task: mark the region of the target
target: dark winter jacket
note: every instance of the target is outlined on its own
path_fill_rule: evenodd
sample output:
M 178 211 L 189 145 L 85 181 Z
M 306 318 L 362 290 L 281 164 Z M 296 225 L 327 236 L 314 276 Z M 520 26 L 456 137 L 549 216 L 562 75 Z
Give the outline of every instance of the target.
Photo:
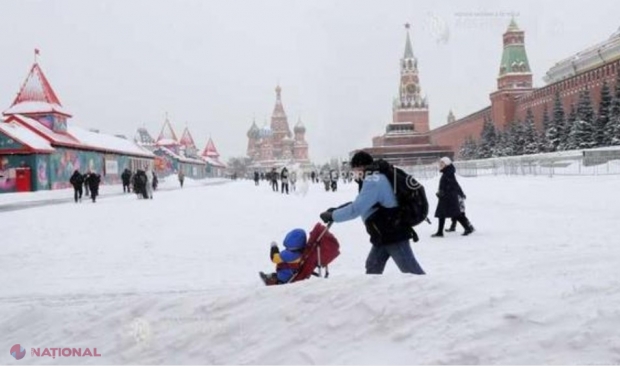
M 343 222 L 361 216 L 364 222 L 367 232 L 370 236 L 371 244 L 379 246 L 397 243 L 411 239 L 414 234 L 411 227 L 396 224 L 395 216 L 398 211 L 398 202 L 391 184 L 385 174 L 381 174 L 373 167 L 366 171 L 366 178 L 362 181 L 358 181 L 360 191 L 357 197 L 351 204 L 335 209 L 332 214 L 332 218 L 334 222 Z
M 101 177 L 100 175 L 95 173 L 91 173 L 89 176 L 88 180 L 88 184 L 91 191 L 96 192 L 97 192 L 101 181 Z
M 438 202 L 435 214 L 435 218 L 453 218 L 458 217 L 461 213 L 459 197 L 465 197 L 465 195 L 456 179 L 455 174 L 456 170 L 453 165 L 448 165 L 441 170 L 442 175 L 440 179 L 439 187 L 439 191 L 437 192 Z
M 76 170 L 73 174 L 70 179 L 70 184 L 76 189 L 81 188 L 84 182 L 84 177 Z
M 131 176 L 131 172 L 127 169 L 125 169 L 123 173 L 122 172 L 121 177 L 123 185 L 128 185 L 130 184 Z

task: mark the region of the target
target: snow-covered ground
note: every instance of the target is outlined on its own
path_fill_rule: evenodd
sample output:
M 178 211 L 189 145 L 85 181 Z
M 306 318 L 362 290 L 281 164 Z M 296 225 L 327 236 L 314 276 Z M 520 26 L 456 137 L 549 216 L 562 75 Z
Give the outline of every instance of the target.
M 0 207 L 3 205 L 9 205 L 31 202 L 48 201 L 52 200 L 69 199 L 73 199 L 73 187 L 68 189 L 46 190 L 24 193 L 8 193 L 0 194 Z M 196 180 L 187 177 L 184 182 L 184 187 L 196 187 L 227 182 L 230 180 L 223 178 L 211 178 Z M 104 198 L 109 195 L 113 195 L 124 192 L 121 184 L 100 184 L 100 196 Z M 175 189 L 181 186 L 176 176 L 168 176 L 170 177 L 160 178 L 158 189 Z
M 478 231 L 466 238 L 452 232 L 442 239 L 429 238 L 435 227 L 424 224 L 417 229 L 422 241 L 412 246 L 427 276 L 400 275 L 391 261 L 384 276 L 364 276 L 364 261 L 370 247 L 360 220 L 334 225 L 332 230 L 341 243 L 341 255 L 330 267 L 331 277 L 267 289 L 258 281 L 257 270 L 272 270 L 268 254 L 270 241 L 280 241 L 290 228 L 312 228 L 323 209 L 351 200 L 357 191 L 355 185 L 345 185 L 336 193 L 325 193 L 318 184 L 299 188 L 303 193 L 289 196 L 274 193 L 264 184 L 257 188 L 249 181 L 159 192 L 154 200 L 137 200 L 132 196 L 114 196 L 96 203 L 71 203 L 0 213 L 0 344 L 6 350 L 0 353 L 0 364 L 39 363 L 157 364 L 162 363 L 259 363 L 464 364 L 481 363 L 530 364 L 535 363 L 620 364 L 620 242 L 617 237 L 620 214 L 620 177 L 497 177 L 459 178 L 468 197 L 467 213 Z M 47 347 L 97 348 L 102 358 L 32 358 L 30 349 Z M 25 360 L 15 361 L 7 350 L 18 342 L 28 351 Z M 433 207 L 438 178 L 424 182 Z

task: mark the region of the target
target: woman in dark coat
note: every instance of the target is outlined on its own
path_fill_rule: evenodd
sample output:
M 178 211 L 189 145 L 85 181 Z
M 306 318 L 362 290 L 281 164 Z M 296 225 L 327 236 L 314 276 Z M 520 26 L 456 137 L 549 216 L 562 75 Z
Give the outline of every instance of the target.
M 437 193 L 438 201 L 435 217 L 439 219 L 439 224 L 438 231 L 431 237 L 443 237 L 443 234 L 446 218 L 455 218 L 465 229 L 464 235 L 469 235 L 475 230 L 462 211 L 460 206 L 459 197 L 463 198 L 465 196 L 455 177 L 455 168 L 452 164 L 452 161 L 447 157 L 440 158 L 439 167 L 442 174 L 440 179 L 439 190 Z

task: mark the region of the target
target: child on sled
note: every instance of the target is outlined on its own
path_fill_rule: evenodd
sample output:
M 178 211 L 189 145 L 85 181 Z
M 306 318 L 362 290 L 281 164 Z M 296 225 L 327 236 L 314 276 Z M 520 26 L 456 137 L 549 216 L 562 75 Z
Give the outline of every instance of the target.
M 306 246 L 307 240 L 306 232 L 302 229 L 294 229 L 286 235 L 283 242 L 284 250 L 280 252 L 276 243 L 272 241 L 270 255 L 271 260 L 276 266 L 276 272 L 271 274 L 259 273 L 262 280 L 268 285 L 287 284 L 299 269 L 302 255 Z

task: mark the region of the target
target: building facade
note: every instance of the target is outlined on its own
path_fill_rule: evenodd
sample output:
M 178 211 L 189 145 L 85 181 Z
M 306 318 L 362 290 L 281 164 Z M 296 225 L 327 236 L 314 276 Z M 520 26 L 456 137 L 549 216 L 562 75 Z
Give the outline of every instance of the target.
M 0 123 L 0 193 L 19 192 L 68 188 L 71 175 L 77 170 L 81 173 L 92 172 L 100 174 L 104 184 L 120 183 L 120 175 L 125 168 L 133 169 L 152 166 L 155 155 L 122 136 L 104 134 L 97 130 L 82 128 L 69 121 L 72 116 L 61 103 L 38 63 L 35 62 L 11 106 L 3 112 L 3 117 Z
M 429 124 L 429 105 L 426 97 L 422 95 L 419 76 L 418 61 L 414 54 L 409 33 L 409 25 L 405 25 L 407 29 L 404 54 L 400 61 L 400 78 L 398 92 L 398 97 L 394 100 L 392 108 L 392 121 L 386 126 L 385 133 L 372 139 L 372 147 L 362 149 L 370 153 L 376 158 L 381 158 L 398 165 L 411 165 L 436 160 L 443 156 L 452 156 L 452 152 L 449 147 L 433 144 L 431 140 Z
M 289 126 L 288 119 L 283 106 L 281 96 L 281 87 L 277 85 L 276 90 L 276 101 L 269 126 L 266 123 L 263 127 L 259 128 L 254 121 L 247 133 L 248 140 L 247 155 L 251 161 L 251 169 L 258 170 L 268 170 L 275 167 L 297 164 L 304 166 L 310 166 L 308 155 L 309 146 L 305 139 L 306 129 L 300 118 L 294 127 L 292 133 Z
M 137 144 L 150 151 L 155 155 L 154 166 L 155 173 L 160 176 L 167 176 L 177 174 L 181 171 L 187 177 L 195 179 L 201 179 L 207 177 L 219 177 L 223 175 L 224 164 L 219 161 L 219 154 L 210 138 L 205 151 L 209 150 L 210 155 L 200 154 L 198 148 L 187 126 L 179 140 L 167 115 L 163 124 L 157 139 L 154 139 L 150 134 L 147 129 L 143 127 L 138 129 L 134 139 Z
M 497 89 L 491 93 L 489 106 L 458 119 L 453 118 L 446 124 L 431 131 L 431 139 L 433 143 L 448 146 L 453 152 L 457 153 L 468 137 L 479 139 L 485 119 L 492 121 L 497 129 L 504 130 L 508 123 L 515 121 L 524 121 L 528 110 L 532 111 L 537 129 L 541 132 L 545 108 L 551 114 L 556 93 L 559 94 L 564 109 L 567 114 L 572 103 L 576 105 L 581 91 L 585 90 L 589 91 L 596 111 L 600 100 L 601 88 L 606 81 L 610 87 L 614 87 L 620 68 L 620 29 L 604 41 L 557 63 L 546 73 L 544 80 L 548 83 L 544 87 L 534 88 L 532 82 L 532 75 L 527 57 L 525 43 L 525 34 L 517 25 L 513 18 L 503 36 L 503 50 L 497 80 Z

